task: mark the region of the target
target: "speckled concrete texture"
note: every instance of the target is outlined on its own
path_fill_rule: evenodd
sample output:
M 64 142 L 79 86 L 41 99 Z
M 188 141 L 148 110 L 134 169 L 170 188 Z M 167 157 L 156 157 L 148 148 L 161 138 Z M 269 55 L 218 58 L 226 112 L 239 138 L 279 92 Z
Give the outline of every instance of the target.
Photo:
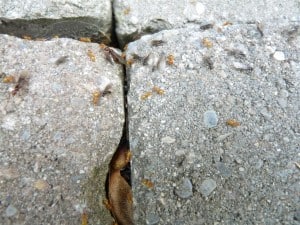
M 53 224 L 112 225 L 112 217 L 102 203 L 105 195 L 104 186 L 110 159 L 121 138 L 124 121 L 128 119 L 130 144 L 133 155 L 131 166 L 135 225 L 198 225 L 207 224 L 220 225 L 269 224 L 300 225 L 300 88 L 300 6 L 298 0 L 277 1 L 273 0 L 258 1 L 160 0 L 113 0 L 93 1 L 67 0 L 23 1 L 5 0 L 0 2 L 0 32 L 11 35 L 0 35 L 0 225 L 24 224 L 28 225 Z M 101 48 L 89 41 L 109 43 L 112 39 L 113 45 L 122 47 L 129 42 L 125 66 L 109 61 Z M 85 43 L 61 37 L 75 38 L 86 37 Z M 11 36 L 17 36 L 37 41 L 22 40 Z M 115 42 L 112 28 L 116 33 L 119 43 Z
M 80 42 L 69 39 L 54 39 L 50 41 L 29 41 L 6 35 L 0 35 L 0 72 L 1 76 L 0 89 L 0 194 L 0 224 L 73 224 L 80 223 L 80 216 L 84 209 L 88 212 L 90 219 L 93 213 L 100 215 L 102 209 L 109 216 L 108 212 L 101 203 L 105 195 L 104 186 L 108 163 L 121 138 L 124 120 L 123 87 L 123 71 L 122 66 L 108 62 L 98 44 Z M 94 206 L 89 202 L 91 194 L 100 211 L 94 212 Z M 109 224 L 103 216 L 99 224 Z M 101 173 L 102 180 L 98 180 Z
M 264 23 L 263 29 L 256 24 L 232 24 L 216 25 L 201 31 L 200 24 L 197 30 L 181 29 L 164 31 L 151 35 L 144 36 L 139 40 L 128 45 L 126 54 L 132 65 L 127 70 L 130 82 L 128 98 L 130 146 L 133 153 L 132 174 L 136 224 L 162 224 L 167 225 L 182 224 L 298 224 L 300 183 L 299 169 L 300 155 L 300 100 L 300 74 L 299 23 L 283 22 L 278 24 Z M 144 182 L 145 179 L 152 182 L 151 187 Z
M 278 1 L 274 0 L 258 1 L 232 1 L 228 0 L 224 1 L 198 0 L 181 0 L 183 1 L 171 0 L 167 1 L 161 0 L 142 0 L 115 0 L 113 3 L 116 20 L 116 31 L 119 41 L 122 45 L 139 38 L 143 35 L 157 32 L 163 30 L 191 26 L 199 24 L 204 27 L 209 23 L 213 23 L 217 22 L 228 23 L 232 22 L 237 23 L 246 23 L 258 21 L 260 22 L 267 21 L 273 21 L 275 25 L 277 21 L 283 20 L 300 21 L 300 7 L 298 1 Z

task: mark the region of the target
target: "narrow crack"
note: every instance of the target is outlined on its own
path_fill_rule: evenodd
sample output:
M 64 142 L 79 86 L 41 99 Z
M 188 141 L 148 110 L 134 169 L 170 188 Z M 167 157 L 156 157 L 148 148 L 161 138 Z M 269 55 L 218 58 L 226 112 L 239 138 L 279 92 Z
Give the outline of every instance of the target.
M 129 133 L 128 124 L 129 126 L 128 115 L 127 99 L 128 89 L 128 81 L 126 71 L 126 65 L 121 64 L 123 69 L 123 92 L 124 114 L 124 120 L 123 133 L 119 144 L 113 156 L 109 165 L 109 169 L 106 180 L 105 185 L 107 201 L 107 205 L 115 221 L 119 224 L 133 225 L 133 208 L 132 201 L 131 178 L 131 164 L 130 166 L 131 153 L 129 149 Z M 114 11 L 112 13 L 112 34 L 111 39 L 112 41 L 111 46 L 118 48 L 120 48 L 116 33 L 116 27 Z

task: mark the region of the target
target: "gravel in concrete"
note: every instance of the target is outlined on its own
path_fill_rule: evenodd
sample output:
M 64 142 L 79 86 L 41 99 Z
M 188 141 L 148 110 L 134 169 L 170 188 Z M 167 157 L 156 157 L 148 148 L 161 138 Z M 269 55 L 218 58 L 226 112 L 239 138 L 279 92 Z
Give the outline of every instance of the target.
M 300 21 L 300 10 L 299 3 L 293 0 L 283 1 L 270 0 L 262 1 L 257 0 L 249 2 L 240 1 L 194 0 L 187 0 L 183 1 L 173 0 L 166 1 L 162 0 L 142 0 L 115 0 L 113 4 L 116 20 L 116 30 L 121 46 L 131 41 L 138 39 L 143 35 L 153 33 L 163 30 L 192 26 L 196 24 L 200 25 L 197 29 L 204 30 L 209 29 L 219 24 L 246 23 L 253 23 L 257 22 L 258 27 L 262 29 L 265 21 L 273 21 L 275 25 L 279 21 L 283 20 Z
M 124 120 L 123 87 L 123 71 L 121 66 L 107 61 L 104 54 L 97 44 L 85 43 L 68 39 L 54 39 L 50 41 L 29 41 L 6 35 L 0 35 L 0 50 L 1 54 L 0 63 L 0 143 L 0 222 L 5 224 L 73 224 L 78 221 L 84 208 L 88 211 L 89 215 L 97 215 L 102 218 L 101 224 L 109 224 L 105 217 L 112 219 L 108 212 L 101 203 L 104 196 L 104 183 L 107 171 L 107 165 L 121 138 Z
M 139 40 L 128 45 L 127 60 L 132 60 L 131 66 L 126 69 L 130 81 L 128 97 L 130 143 L 133 154 L 132 175 L 136 224 L 146 224 L 146 215 L 153 214 L 159 217 L 159 224 L 297 224 L 299 207 L 299 189 L 300 183 L 299 168 L 294 164 L 300 161 L 300 123 L 300 88 L 300 64 L 299 33 L 295 34 L 295 30 L 299 29 L 299 23 L 281 21 L 283 23 L 265 23 L 262 30 L 255 24 L 239 24 L 215 26 L 207 30 L 195 29 L 182 29 L 162 31 L 153 35 L 146 35 Z M 188 198 L 179 198 L 175 191 L 184 176 L 193 181 L 193 195 Z M 204 121 L 205 111 L 215 111 L 219 121 L 214 120 L 212 129 L 207 126 L 212 120 Z M 150 178 L 155 185 L 150 197 L 141 181 L 145 177 Z M 283 52 L 285 57 L 279 56 L 275 52 Z

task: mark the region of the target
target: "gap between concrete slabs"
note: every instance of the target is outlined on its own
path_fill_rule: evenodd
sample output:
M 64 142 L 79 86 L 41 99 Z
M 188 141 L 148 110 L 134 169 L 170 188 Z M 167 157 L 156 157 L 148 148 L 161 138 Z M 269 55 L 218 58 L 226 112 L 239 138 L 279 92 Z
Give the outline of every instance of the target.
M 180 212 L 185 213 L 187 210 L 185 207 L 181 212 L 180 208 L 183 204 L 180 198 L 185 199 L 190 197 L 194 192 L 195 188 L 193 190 L 193 185 L 195 186 L 195 182 L 197 181 L 197 177 L 196 170 L 197 169 L 189 171 L 192 175 L 192 180 L 185 177 L 181 180 L 173 180 L 170 183 L 166 182 L 165 183 L 167 187 L 173 182 L 176 187 L 174 190 L 175 195 L 178 196 L 178 201 L 176 205 L 171 209 L 173 202 L 169 201 L 170 202 L 166 201 L 166 196 L 171 195 L 168 199 L 172 199 L 172 194 L 166 192 L 160 183 L 156 182 L 162 187 L 155 185 L 160 188 L 162 195 L 158 200 L 162 202 L 158 204 L 158 208 L 163 208 L 163 204 L 169 204 L 171 212 L 170 218 L 164 218 L 163 215 L 159 215 L 160 211 L 155 208 L 154 207 L 156 203 L 153 197 L 155 194 L 159 194 L 159 192 L 153 194 L 147 189 L 141 185 L 140 180 L 137 179 L 136 182 L 137 191 L 140 191 L 139 196 L 137 197 L 141 198 L 138 203 L 141 204 L 140 212 L 139 216 L 146 212 L 146 217 L 139 220 L 139 221 L 146 222 L 149 224 L 158 224 L 162 221 L 167 221 L 167 219 L 172 220 L 172 215 L 176 213 L 176 212 Z M 243 55 L 248 55 L 247 49 L 243 48 L 243 46 L 238 46 L 236 51 L 236 49 L 232 49 L 232 57 L 237 59 L 239 61 L 234 61 L 232 65 L 234 68 L 234 70 L 242 71 L 242 73 L 251 73 L 252 68 L 251 65 L 246 64 L 242 61 L 241 63 L 239 57 L 243 57 Z M 208 56 L 203 58 L 203 62 L 200 60 L 201 56 L 194 58 L 195 62 L 190 62 L 187 67 L 191 76 L 193 70 L 198 70 L 197 66 L 200 65 L 210 70 L 214 69 L 213 59 L 218 58 L 214 55 L 208 54 Z M 213 191 L 217 188 L 218 191 L 218 183 L 213 179 L 209 178 L 203 181 L 205 182 L 196 185 L 197 190 L 196 195 L 200 193 L 204 196 L 208 196 L 214 193 Z M 224 163 L 225 162 L 220 162 L 220 155 L 216 154 L 214 157 L 214 161 L 216 161 L 216 167 L 219 171 L 221 175 L 226 178 L 230 177 L 232 174 L 232 172 L 235 177 L 236 175 L 230 166 L 228 169 L 228 164 Z M 204 117 L 206 119 L 203 123 L 212 128 L 216 127 L 218 123 L 216 116 L 218 116 L 215 111 L 211 110 L 206 113 Z M 87 181 L 93 183 L 90 185 L 96 188 L 91 190 L 99 190 L 100 186 L 96 187 L 104 180 L 96 180 L 99 178 L 99 174 L 103 171 L 102 168 L 96 168 L 92 173 L 91 180 Z M 155 168 L 150 167 L 155 163 L 148 157 L 149 162 L 144 163 L 144 161 L 139 162 L 142 163 L 140 167 L 141 169 L 144 165 L 147 168 L 150 168 L 147 172 L 145 168 L 145 174 L 141 174 L 144 176 L 146 175 L 150 177 L 153 176 L 154 181 L 158 180 L 160 179 L 149 173 L 149 171 L 153 171 Z M 183 155 L 184 151 L 176 151 L 175 160 L 179 160 L 179 164 L 185 161 L 193 160 L 193 155 L 191 152 L 186 159 Z M 162 138 L 163 145 L 166 146 L 174 144 L 177 140 L 170 135 Z M 217 140 L 221 142 L 225 140 L 228 146 L 227 139 L 233 140 L 232 134 L 228 133 L 217 137 Z M 288 171 L 280 171 L 280 176 L 284 179 L 290 174 L 294 173 L 293 169 L 289 162 L 289 166 Z M 280 50 L 278 54 L 270 48 L 269 51 L 271 51 L 274 56 L 274 59 L 279 61 L 283 60 L 284 56 Z M 146 67 L 148 67 L 158 61 L 155 54 L 146 60 L 145 64 L 147 64 Z M 281 106 L 286 107 L 287 103 L 287 94 L 283 89 L 281 98 L 280 102 Z M 145 110 L 149 110 L 146 112 L 151 112 L 159 114 L 159 111 L 155 111 L 155 107 L 148 105 L 148 109 L 146 105 L 151 103 L 147 102 L 146 102 L 141 111 Z M 263 108 L 261 112 L 265 119 L 271 119 L 273 114 L 270 113 L 268 108 Z M 145 159 L 147 159 L 147 153 L 151 153 L 152 147 L 147 148 L 147 146 L 143 147 L 145 148 L 140 147 L 136 152 L 140 151 L 141 153 L 146 155 Z M 245 35 L 250 35 L 247 37 L 252 37 L 251 35 L 258 35 L 259 37 L 259 31 L 254 28 L 249 31 L 246 29 Z M 146 134 L 150 134 L 150 138 L 151 136 L 152 132 L 148 130 L 151 125 L 148 121 L 145 125 L 142 130 L 147 131 Z M 146 207 L 141 202 L 148 201 L 151 203 L 155 202 L 155 204 L 153 205 L 150 204 L 150 207 L 144 211 L 143 207 Z M 164 90 L 155 89 L 153 93 L 152 89 L 150 92 L 155 95 L 155 97 L 159 96 Z M 132 143 L 135 149 L 137 145 L 137 140 L 139 136 L 135 137 L 130 137 L 133 139 Z M 145 74 L 149 74 L 149 77 L 156 73 L 157 73 L 156 68 L 153 69 L 156 71 L 146 71 Z M 194 96 L 190 96 L 188 92 L 187 95 L 189 98 L 191 105 L 195 104 L 193 100 Z M 188 221 L 189 217 L 185 221 L 181 218 L 178 223 L 184 224 L 184 222 L 191 223 L 192 220 Z M 246 161 L 245 159 L 241 160 L 242 159 L 234 159 L 239 165 Z M 140 41 L 148 44 L 146 45 L 151 45 L 153 42 L 147 42 L 146 38 L 142 38 Z M 254 165 L 259 168 L 265 164 L 258 159 L 257 159 L 259 165 Z M 211 40 L 207 39 L 208 40 L 202 42 L 210 47 Z M 188 61 L 189 54 L 185 54 L 183 58 L 184 60 Z M 146 95 L 143 98 L 147 101 L 147 97 L 151 98 L 150 94 L 142 93 Z M 240 166 L 240 173 L 243 173 L 245 171 L 245 167 Z M 196 214 L 198 219 L 199 217 L 199 221 L 205 222 L 203 217 L 201 221 L 201 215 Z M 138 109 L 138 105 L 137 107 L 134 103 L 132 107 L 132 111 Z M 151 144 L 154 139 L 150 140 L 146 140 L 143 142 Z M 88 196 L 92 199 L 91 201 L 95 200 L 92 194 Z M 139 102 L 141 96 L 137 95 L 137 102 Z M 164 68 L 166 65 L 161 64 L 157 66 Z M 181 69 L 185 68 L 184 67 L 184 62 L 181 63 Z M 136 121 L 138 117 L 133 117 L 131 120 Z M 264 139 L 270 139 L 273 137 L 265 136 Z M 99 202 L 95 201 L 94 204 L 99 206 Z M 138 51 L 136 55 L 137 55 L 144 51 L 144 49 L 142 51 Z M 138 92 L 141 91 L 141 88 L 134 90 Z M 203 165 L 199 162 L 200 163 L 196 165 L 202 165 L 203 169 L 206 165 Z M 142 87 L 146 90 L 148 87 L 147 85 Z M 187 143 L 182 143 L 183 149 Z M 278 85 L 281 87 L 285 85 L 281 83 Z M 171 109 L 170 112 L 176 112 L 176 110 Z M 12 207 L 10 207 L 8 211 L 12 212 Z M 191 81 L 190 85 L 196 88 Z M 160 80 L 159 76 L 155 78 L 158 82 L 159 78 Z M 176 59 L 177 55 L 175 55 L 175 63 L 177 63 Z M 182 109 L 181 114 L 182 115 L 185 109 Z M 156 47 L 160 48 L 158 42 Z M 186 116 L 187 115 L 192 112 L 186 112 Z M 145 48 L 142 42 L 141 47 Z M 172 61 L 172 57 L 169 58 L 170 62 Z M 164 169 L 162 168 L 161 172 L 164 173 Z M 145 72 L 142 68 L 140 72 Z M 211 82 L 206 81 L 208 85 Z M 169 103 L 173 102 L 171 98 Z M 268 163 L 274 163 L 269 160 Z M 137 173 L 137 178 L 141 178 L 138 175 Z M 229 102 L 233 101 L 229 98 Z M 151 130 L 155 130 L 155 128 L 151 128 Z M 189 199 L 185 202 L 189 203 Z M 191 127 L 195 130 L 197 128 Z M 167 175 L 165 181 L 168 179 Z M 156 104 L 160 107 L 159 103 Z M 222 128 L 218 127 L 217 130 Z M 143 194 L 146 192 L 145 197 Z M 221 74 L 225 76 L 227 74 Z M 183 129 L 186 126 L 182 126 Z M 146 137 L 140 137 L 142 139 Z M 206 158 L 206 155 L 202 156 Z M 166 159 L 166 163 L 169 163 Z M 193 167 L 190 164 L 189 167 Z M 179 173 L 176 171 L 173 173 Z M 149 197 L 153 199 L 149 200 Z M 255 207 L 252 204 L 251 207 Z M 229 220 L 233 218 L 227 218 Z M 144 56 L 147 57 L 146 53 Z M 240 127 L 236 130 L 241 129 Z M 207 170 L 210 171 L 209 167 Z M 150 185 L 145 181 L 146 184 Z M 137 94 L 133 92 L 132 94 Z M 150 119 L 152 118 L 150 114 Z M 254 161 L 256 159 L 251 159 Z M 253 161 L 249 163 L 254 163 Z M 183 92 L 185 91 L 187 90 L 183 90 Z M 208 149 L 212 149 L 211 147 Z M 239 150 L 234 149 L 237 151 Z M 156 39 L 159 40 L 159 38 Z M 192 150 L 195 151 L 195 149 Z M 201 199 L 201 197 L 198 198 Z M 251 26 L 253 25 L 248 25 Z M 231 47 L 233 46 L 228 46 Z M 192 51 L 194 50 L 189 50 Z M 162 87 L 157 87 L 160 88 Z M 230 90 L 233 91 L 235 90 Z M 145 123 L 140 123 L 143 124 Z M 233 124 L 235 123 L 230 123 Z M 162 133 L 164 132 L 159 132 Z M 156 157 L 158 156 L 153 156 Z M 197 160 L 199 159 L 194 159 Z

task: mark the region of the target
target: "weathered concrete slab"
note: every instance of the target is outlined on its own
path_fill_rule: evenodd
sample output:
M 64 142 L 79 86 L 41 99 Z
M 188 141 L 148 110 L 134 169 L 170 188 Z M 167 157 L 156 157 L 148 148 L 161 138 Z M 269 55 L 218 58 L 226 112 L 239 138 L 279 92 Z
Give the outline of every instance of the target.
M 54 0 L 39 1 L 35 0 L 25 1 L 19 1 L 9 0 L 9 1 L 0 1 L 0 33 L 4 34 L 8 34 L 20 37 L 25 36 L 29 36 L 33 38 L 52 38 L 53 36 L 68 37 L 77 39 L 80 37 L 91 37 L 94 41 L 103 42 L 109 42 L 112 28 L 112 15 L 111 0 L 95 1 L 67 0 L 66 1 Z
M 128 63 L 133 65 L 127 70 L 130 82 L 128 97 L 130 143 L 133 154 L 132 174 L 136 224 L 190 224 L 299 224 L 300 163 L 300 88 L 300 45 L 299 24 L 291 22 L 287 24 L 264 24 L 263 29 L 255 24 L 229 25 L 203 30 L 182 29 L 163 31 L 153 35 L 144 36 L 139 40 L 128 45 L 127 54 Z M 130 12 L 134 14 L 135 8 Z
M 261 1 L 258 0 L 254 1 L 227 1 L 195 0 L 189 0 L 183 1 L 171 0 L 167 1 L 161 0 L 153 1 L 125 0 L 115 0 L 113 5 L 116 19 L 116 30 L 119 40 L 122 45 L 137 39 L 142 35 L 157 32 L 163 30 L 177 28 L 197 24 L 204 26 L 210 23 L 215 24 L 229 22 L 237 23 L 242 22 L 255 22 L 274 21 L 286 19 L 291 20 L 300 20 L 300 9 L 299 2 L 294 0 L 280 1 L 273 0 Z
M 111 216 L 101 203 L 104 196 L 104 186 L 107 170 L 107 165 L 121 138 L 124 120 L 123 91 L 123 71 L 120 65 L 112 64 L 106 60 L 104 54 L 97 44 L 79 42 L 69 39 L 55 39 L 45 42 L 25 40 L 5 35 L 0 35 L 0 71 L 1 76 L 0 89 L 0 183 L 0 224 L 79 224 L 82 210 L 86 209 L 92 224 L 110 224 Z M 97 93 L 104 95 L 97 97 Z

